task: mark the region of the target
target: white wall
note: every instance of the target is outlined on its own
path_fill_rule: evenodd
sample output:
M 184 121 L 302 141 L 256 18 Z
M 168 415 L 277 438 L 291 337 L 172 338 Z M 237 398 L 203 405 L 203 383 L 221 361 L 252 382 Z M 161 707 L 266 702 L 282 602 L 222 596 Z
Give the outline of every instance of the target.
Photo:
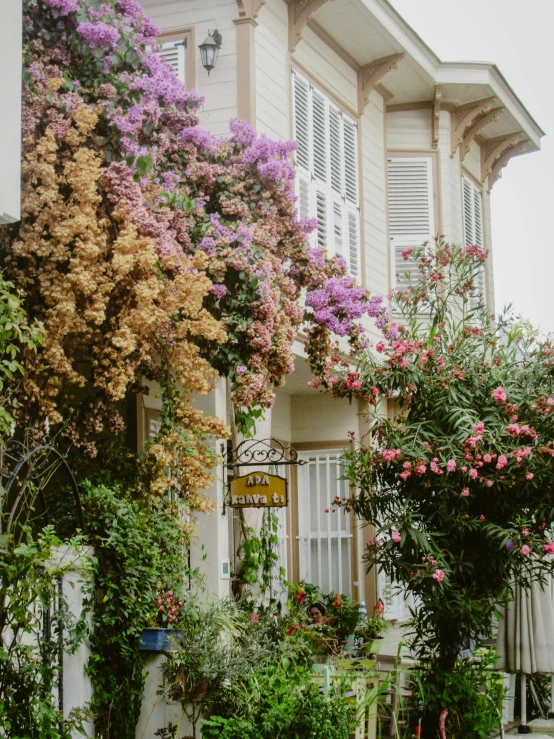
M 2 113 L 0 117 L 0 224 L 13 222 L 20 220 L 20 200 L 21 150 L 21 78 L 22 56 L 22 0 L 0 0 L 0 98 L 2 102 Z
M 408 149 L 419 150 L 430 149 L 432 145 L 431 109 L 422 109 L 420 110 L 397 111 L 387 112 L 387 144 L 389 149 Z
M 311 394 L 295 396 L 293 400 L 292 429 L 292 443 L 311 442 L 348 441 L 348 431 L 352 431 L 357 434 L 359 425 L 357 411 L 357 404 L 350 405 L 348 400 L 335 400 L 329 395 L 314 390 Z
M 196 34 L 196 83 L 195 87 L 206 99 L 200 114 L 201 126 L 216 135 L 228 134 L 228 121 L 237 116 L 237 81 L 236 28 L 232 21 L 239 16 L 236 2 L 228 0 L 188 0 L 184 2 L 167 2 L 167 0 L 139 0 L 147 15 L 160 27 L 162 34 L 194 26 Z M 223 39 L 216 66 L 209 75 L 202 66 L 198 47 L 210 31 L 216 29 L 221 33 Z
M 289 140 L 292 134 L 290 114 L 290 87 L 291 73 L 288 54 L 288 14 L 287 5 L 281 0 L 268 0 L 261 10 L 258 18 L 259 24 L 255 33 L 256 79 L 256 129 L 272 138 Z
M 390 258 L 389 254 L 388 217 L 386 178 L 386 153 L 387 145 L 385 125 L 384 98 L 374 90 L 359 122 L 362 160 L 361 187 L 363 195 L 362 212 L 363 217 L 364 285 L 371 293 L 386 296 L 389 291 Z M 374 326 L 374 320 L 366 318 L 364 322 L 371 338 L 381 338 Z

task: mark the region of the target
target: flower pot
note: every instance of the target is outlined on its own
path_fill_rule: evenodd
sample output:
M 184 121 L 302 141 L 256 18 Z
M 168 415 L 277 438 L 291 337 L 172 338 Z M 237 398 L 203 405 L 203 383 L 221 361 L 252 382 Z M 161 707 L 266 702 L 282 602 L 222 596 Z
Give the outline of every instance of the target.
M 375 638 L 365 643 L 365 650 L 366 654 L 376 654 L 380 653 L 382 647 L 384 642 L 384 637 L 378 637 L 380 638 Z
M 346 640 L 344 644 L 344 652 L 346 653 L 350 653 L 354 651 L 355 647 L 355 635 L 353 634 L 349 634 L 351 635 L 348 635 Z
M 166 628 L 144 628 L 139 638 L 139 650 L 151 652 L 175 651 L 178 643 L 183 641 L 185 635 L 185 631 Z

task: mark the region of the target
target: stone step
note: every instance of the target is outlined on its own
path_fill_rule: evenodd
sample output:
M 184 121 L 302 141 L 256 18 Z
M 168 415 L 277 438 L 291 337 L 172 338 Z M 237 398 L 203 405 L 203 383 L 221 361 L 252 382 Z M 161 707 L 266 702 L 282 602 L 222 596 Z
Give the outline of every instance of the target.
M 554 737 L 554 719 L 534 719 L 528 723 L 534 739 L 539 735 L 545 736 Z

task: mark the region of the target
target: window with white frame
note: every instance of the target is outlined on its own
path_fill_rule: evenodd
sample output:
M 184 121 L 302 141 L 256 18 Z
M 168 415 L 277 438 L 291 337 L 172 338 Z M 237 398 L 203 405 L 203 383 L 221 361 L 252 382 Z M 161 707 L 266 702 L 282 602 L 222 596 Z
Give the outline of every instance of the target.
M 411 618 L 410 610 L 414 605 L 414 599 L 412 593 L 404 590 L 400 584 L 393 579 L 383 571 L 378 573 L 378 598 L 381 599 L 384 605 L 384 617 L 388 620 L 406 621 Z
M 433 183 L 432 157 L 408 157 L 399 155 L 388 157 L 387 164 L 388 204 L 392 270 L 395 277 L 392 284 L 399 289 L 408 286 L 408 273 L 414 272 L 415 264 L 413 257 L 404 258 L 402 253 L 409 249 L 419 248 L 426 242 L 432 243 L 434 232 Z
M 478 245 L 482 249 L 484 245 L 483 230 L 483 225 L 482 190 L 475 185 L 472 180 L 464 175 L 462 179 L 463 213 L 464 242 L 466 246 Z M 486 300 L 485 275 L 485 263 L 479 265 L 474 281 L 474 291 L 469 303 L 470 309 L 476 309 L 478 305 Z
M 165 60 L 173 70 L 180 81 L 185 85 L 186 79 L 186 60 L 187 38 L 178 40 L 164 41 L 159 42 L 159 50 L 155 52 L 157 56 Z
M 294 70 L 293 75 L 293 104 L 294 136 L 299 145 L 295 156 L 297 205 L 300 217 L 317 218 L 317 231 L 312 235 L 313 245 L 326 249 L 328 256 L 337 255 L 345 259 L 351 275 L 360 277 L 360 225 L 358 175 L 357 124 L 303 77 Z
M 300 578 L 318 586 L 325 592 L 337 592 L 352 595 L 352 538 L 351 515 L 342 508 L 333 510 L 333 500 L 337 497 L 344 498 L 348 495 L 347 482 L 341 479 L 341 460 L 342 449 L 306 452 L 298 454 L 306 463 L 298 468 L 299 569 Z

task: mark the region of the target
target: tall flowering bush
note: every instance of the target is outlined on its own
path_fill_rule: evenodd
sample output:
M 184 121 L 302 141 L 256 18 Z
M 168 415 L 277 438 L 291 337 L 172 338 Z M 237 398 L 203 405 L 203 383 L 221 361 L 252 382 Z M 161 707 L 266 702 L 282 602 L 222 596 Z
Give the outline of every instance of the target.
M 370 400 L 370 433 L 347 458 L 347 476 L 359 491 L 352 504 L 356 512 L 375 527 L 375 535 L 368 539 L 365 557 L 369 567 L 377 566 L 393 577 L 401 590 L 414 594 L 417 607 L 413 614 L 415 647 L 423 657 L 437 657 L 442 666 L 452 666 L 457 650 L 479 634 L 490 634 L 498 605 L 510 597 L 510 582 L 540 580 L 552 569 L 554 505 L 552 482 L 554 471 L 554 358 L 550 342 L 536 340 L 514 323 L 501 319 L 494 323 L 477 294 L 475 277 L 487 255 L 477 247 L 462 248 L 439 241 L 432 253 L 419 250 L 404 257 L 415 259 L 411 285 L 393 295 L 399 319 L 399 336 L 378 341 L 375 353 L 365 355 L 358 372 L 359 386 L 354 387 L 346 370 L 335 380 L 336 392 Z
M 367 301 L 367 293 L 354 285 L 343 262 L 308 248 L 307 236 L 315 223 L 297 218 L 290 159 L 295 143 L 271 141 L 240 121 L 232 121 L 229 136 L 217 139 L 198 127 L 197 111 L 203 100 L 193 91 L 187 91 L 164 61 L 154 54 L 158 29 L 146 18 L 136 0 L 25 0 L 24 28 L 23 207 L 21 224 L 2 229 L 6 270 L 22 290 L 29 317 L 43 321 L 47 340 L 36 355 L 27 351 L 19 423 L 63 428 L 72 443 L 94 458 L 102 439 L 123 431 L 122 401 L 132 393 L 144 393 L 143 378 L 160 382 L 164 405 L 162 431 L 150 449 L 149 475 L 154 493 L 171 487 L 187 493 L 192 508 L 204 509 L 206 502 L 196 492 L 209 482 L 210 459 L 206 439 L 226 433 L 221 424 L 191 408 L 190 394 L 209 392 L 217 373 L 229 378 L 241 424 L 273 403 L 272 387 L 281 385 L 293 366 L 292 343 L 303 320 L 310 336 L 310 355 L 314 366 L 324 367 L 332 333 L 349 338 L 354 352 L 362 345 L 358 323 Z M 300 298 L 304 289 L 308 296 L 305 311 Z

